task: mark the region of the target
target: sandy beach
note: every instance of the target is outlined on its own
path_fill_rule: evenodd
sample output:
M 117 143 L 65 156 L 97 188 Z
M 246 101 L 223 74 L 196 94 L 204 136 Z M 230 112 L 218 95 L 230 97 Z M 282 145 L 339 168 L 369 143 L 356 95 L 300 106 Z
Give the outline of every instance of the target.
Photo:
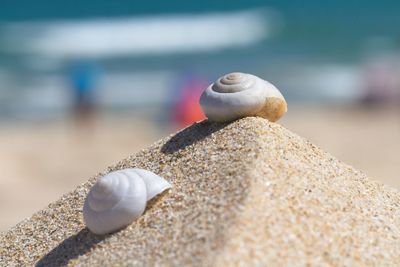
M 340 160 L 363 171 L 369 176 L 381 181 L 396 188 L 400 188 L 400 179 L 399 175 L 400 167 L 400 159 L 399 155 L 400 143 L 400 108 L 377 108 L 368 109 L 361 107 L 312 107 L 306 108 L 292 107 L 279 123 L 299 135 L 309 140 L 315 144 L 336 157 Z
M 158 139 L 177 130 L 172 128 L 162 128 L 158 125 L 145 121 L 134 115 L 115 118 L 99 117 L 90 128 L 80 128 L 72 121 L 24 125 L 3 125 L 0 131 L 0 168 L 2 172 L 0 179 L 0 231 L 5 231 L 13 225 L 56 200 L 63 194 L 72 190 L 90 177 L 109 166 L 149 145 Z M 333 109 L 290 107 L 288 112 L 279 123 L 327 151 L 342 161 L 364 171 L 369 176 L 400 189 L 400 180 L 398 176 L 400 161 L 398 154 L 400 146 L 400 110 L 386 109 L 373 110 L 341 108 Z
M 161 133 L 156 130 L 155 126 L 134 118 L 127 117 L 121 120 L 117 119 L 98 118 L 90 127 L 81 127 L 70 121 L 51 123 L 4 126 L 0 132 L 0 168 L 2 172 L 0 179 L 0 231 L 8 228 L 59 198 L 63 194 L 72 190 L 78 185 L 84 182 L 90 177 L 109 166 L 145 147 L 159 138 Z
M 89 232 L 83 223 L 81 206 L 88 191 L 95 181 L 95 176 L 60 199 L 0 236 L 0 260 L 8 265 L 63 266 L 258 266 L 305 266 L 340 265 L 363 266 L 393 266 L 400 261 L 399 212 L 400 192 L 369 179 L 363 172 L 343 163 L 311 143 L 281 126 L 261 118 L 254 117 L 223 124 L 204 122 L 193 125 L 175 135 L 166 138 L 110 167 L 107 172 L 132 166 L 150 170 L 162 176 L 174 186 L 149 203 L 145 212 L 139 219 L 120 231 L 100 237 Z

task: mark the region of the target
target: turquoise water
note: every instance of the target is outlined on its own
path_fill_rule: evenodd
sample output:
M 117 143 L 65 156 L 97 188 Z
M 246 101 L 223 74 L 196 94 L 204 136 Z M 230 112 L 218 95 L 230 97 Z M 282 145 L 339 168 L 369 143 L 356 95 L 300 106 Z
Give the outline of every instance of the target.
M 316 54 L 330 56 L 338 56 L 344 59 L 357 55 L 354 50 L 360 49 L 365 39 L 371 36 L 386 36 L 396 40 L 400 39 L 400 1 L 363 1 L 359 0 L 341 1 L 321 1 L 315 0 L 309 1 L 291 0 L 279 1 L 256 1 L 252 0 L 228 1 L 127 1 L 109 1 L 105 0 L 91 1 L 81 1 L 77 4 L 71 1 L 53 1 L 49 0 L 37 1 L 2 1 L 0 11 L 0 22 L 58 20 L 62 19 L 77 20 L 92 18 L 108 18 L 173 14 L 194 14 L 214 12 L 223 12 L 259 8 L 271 8 L 279 13 L 284 21 L 284 26 L 274 40 L 266 42 L 259 49 L 266 53 L 291 53 Z
M 62 113 L 71 105 L 68 79 L 71 66 L 83 59 L 97 65 L 102 73 L 99 92 L 99 101 L 106 107 L 126 106 L 135 107 L 148 104 L 161 106 L 169 101 L 173 85 L 185 73 L 199 75 L 209 82 L 224 73 L 238 70 L 257 74 L 281 86 L 283 92 L 293 101 L 301 101 L 325 99 L 355 99 L 359 93 L 360 79 L 365 63 L 371 55 L 382 53 L 393 55 L 398 53 L 400 34 L 400 1 L 193 1 L 105 1 L 79 1 L 41 1 L 2 1 L 0 9 L 0 116 L 16 116 L 29 114 Z M 100 39 L 86 43 L 87 49 L 79 50 L 84 46 L 85 32 L 80 37 L 73 35 L 86 27 L 88 33 L 100 31 L 108 24 L 113 25 L 111 30 L 93 37 Z M 119 44 L 129 39 L 132 43 L 125 47 L 117 46 L 101 47 L 109 42 L 108 38 L 121 38 Z M 179 36 L 170 43 L 165 41 L 175 32 L 187 35 L 195 42 L 182 41 Z M 199 21 L 210 23 L 210 28 L 193 33 L 199 26 Z M 142 37 L 140 45 L 130 38 L 135 34 Z M 255 15 L 237 21 L 243 12 Z M 335 77 L 335 83 L 323 80 L 327 77 Z M 71 49 L 76 52 L 83 56 L 69 55 Z M 141 32 L 140 27 L 154 30 Z M 218 38 L 228 31 L 228 37 Z M 40 52 L 33 49 L 36 44 Z M 151 28 L 154 22 L 158 26 Z M 209 43 L 202 44 L 205 39 Z

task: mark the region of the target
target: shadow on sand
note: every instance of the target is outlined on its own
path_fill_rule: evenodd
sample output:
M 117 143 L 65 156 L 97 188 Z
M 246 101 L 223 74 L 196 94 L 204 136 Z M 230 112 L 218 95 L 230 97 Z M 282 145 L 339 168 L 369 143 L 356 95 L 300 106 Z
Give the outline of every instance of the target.
M 67 265 L 71 260 L 78 258 L 78 257 L 87 253 L 103 240 L 107 239 L 111 235 L 96 235 L 92 233 L 86 228 L 84 228 L 76 234 L 69 237 L 63 241 L 56 247 L 49 252 L 37 262 L 35 266 L 55 266 L 55 267 Z M 195 124 L 194 124 L 178 133 L 169 140 L 166 143 L 161 149 L 162 152 L 168 154 L 173 153 L 185 148 L 190 145 L 202 140 L 211 134 L 220 130 L 227 126 L 230 123 L 214 123 L 206 120 Z M 148 203 L 146 210 L 150 209 L 157 200 L 153 200 Z
M 189 127 L 188 127 L 174 135 L 171 139 L 166 142 L 161 149 L 161 153 L 170 154 L 176 152 L 189 146 L 197 142 L 202 140 L 211 134 L 220 130 L 230 124 L 228 123 L 220 123 L 210 122 L 207 120 L 197 123 L 195 123 Z
M 92 233 L 86 228 L 85 228 L 75 235 L 69 237 L 62 242 L 38 261 L 35 266 L 53 266 L 57 267 L 60 266 L 64 266 L 68 264 L 70 260 L 77 258 L 81 255 L 85 254 L 89 251 L 98 243 L 102 241 L 108 237 L 108 235 L 96 235 Z

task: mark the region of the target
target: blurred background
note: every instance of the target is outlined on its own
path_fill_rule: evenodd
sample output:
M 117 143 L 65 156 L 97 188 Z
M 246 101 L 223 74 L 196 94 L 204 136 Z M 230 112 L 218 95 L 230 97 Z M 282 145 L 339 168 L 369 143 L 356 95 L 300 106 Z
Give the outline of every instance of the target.
M 107 167 L 147 146 L 162 137 L 203 118 L 198 102 L 199 95 L 207 85 L 223 74 L 235 71 L 253 73 L 275 84 L 282 92 L 289 104 L 289 112 L 279 123 L 316 144 L 343 161 L 364 171 L 370 176 L 400 189 L 400 140 L 400 1 L 291 1 L 287 0 L 265 1 L 250 0 L 230 1 L 79 1 L 16 1 L 2 0 L 0 6 L 0 230 L 4 231 Z

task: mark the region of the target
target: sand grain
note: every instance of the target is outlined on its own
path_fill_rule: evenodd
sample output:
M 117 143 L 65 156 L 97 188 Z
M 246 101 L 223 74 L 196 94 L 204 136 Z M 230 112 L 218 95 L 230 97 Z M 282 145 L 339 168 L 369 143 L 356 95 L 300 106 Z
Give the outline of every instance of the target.
M 220 124 L 205 122 L 194 125 L 171 137 L 163 140 L 112 167 L 108 171 L 129 167 L 146 168 L 166 178 L 174 187 L 151 202 L 140 219 L 121 231 L 105 236 L 94 236 L 84 226 L 82 220 L 82 204 L 88 190 L 97 176 L 80 186 L 75 190 L 0 236 L 0 263 L 5 266 L 19 265 L 58 266 L 67 264 L 89 266 L 233 266 L 300 266 L 304 265 L 325 266 L 357 265 L 362 266 L 394 266 L 400 262 L 400 192 L 370 180 L 362 173 L 342 163 L 305 140 L 278 125 L 259 118 L 246 118 L 230 124 Z

